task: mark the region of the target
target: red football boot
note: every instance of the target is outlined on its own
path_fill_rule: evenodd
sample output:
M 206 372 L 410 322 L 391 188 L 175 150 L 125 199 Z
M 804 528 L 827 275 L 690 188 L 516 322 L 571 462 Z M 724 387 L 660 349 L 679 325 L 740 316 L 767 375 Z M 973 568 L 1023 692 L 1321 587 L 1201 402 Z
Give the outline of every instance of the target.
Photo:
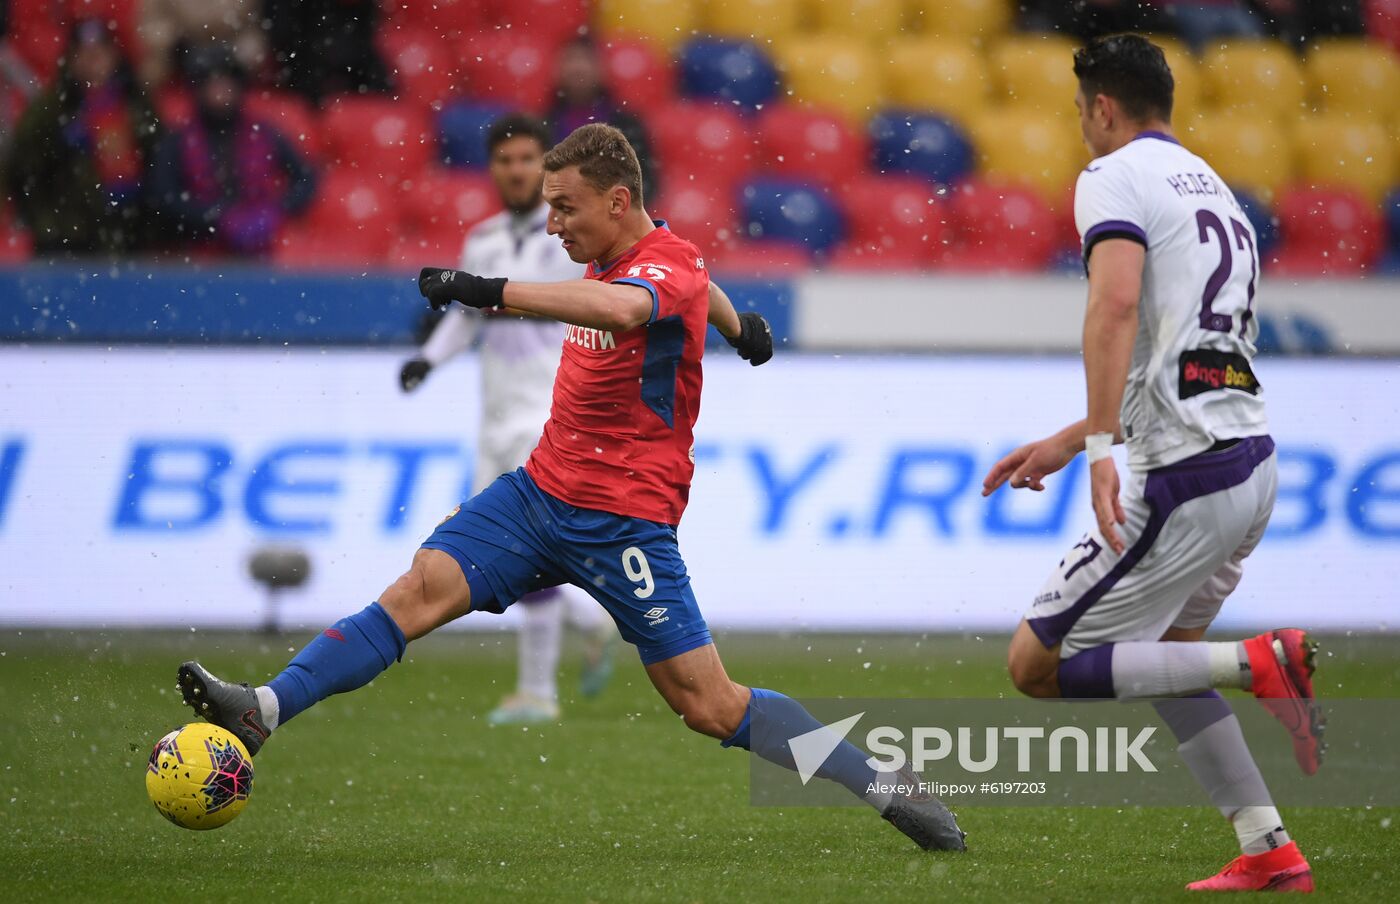
M 1210 878 L 1188 884 L 1185 888 L 1192 891 L 1248 891 L 1313 892 L 1314 886 L 1310 867 L 1295 844 L 1291 841 L 1283 847 L 1257 855 L 1242 855 L 1233 860 L 1218 874 Z
M 1322 739 L 1326 724 L 1324 714 L 1315 701 L 1311 678 L 1315 668 L 1315 658 L 1318 646 L 1302 629 L 1288 628 L 1264 633 L 1243 642 L 1249 659 L 1252 676 L 1252 691 L 1264 706 L 1289 732 L 1293 742 L 1295 757 L 1302 771 L 1308 775 L 1316 774 L 1326 749 Z M 1282 646 L 1285 662 L 1281 666 L 1275 652 L 1275 642 Z

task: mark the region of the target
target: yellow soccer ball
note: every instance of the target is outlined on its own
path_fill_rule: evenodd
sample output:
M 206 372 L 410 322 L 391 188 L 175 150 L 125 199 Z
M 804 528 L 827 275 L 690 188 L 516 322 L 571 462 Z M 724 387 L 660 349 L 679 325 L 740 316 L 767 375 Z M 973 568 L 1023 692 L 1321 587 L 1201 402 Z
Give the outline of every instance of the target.
M 176 825 L 195 830 L 213 829 L 227 824 L 243 810 L 251 793 L 253 778 L 252 758 L 242 743 L 225 729 L 206 722 L 193 722 L 171 732 L 157 742 L 150 756 L 145 778 L 148 795 L 158 811 Z

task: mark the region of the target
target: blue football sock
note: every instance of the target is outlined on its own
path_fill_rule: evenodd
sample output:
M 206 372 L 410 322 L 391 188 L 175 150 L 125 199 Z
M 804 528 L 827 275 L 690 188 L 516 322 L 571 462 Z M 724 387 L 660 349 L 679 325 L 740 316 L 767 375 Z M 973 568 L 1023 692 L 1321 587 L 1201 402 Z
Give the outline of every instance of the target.
M 340 620 L 320 634 L 297 654 L 283 671 L 268 683 L 278 702 L 278 726 L 326 697 L 358 688 L 368 683 L 402 656 L 407 642 L 402 631 L 377 601 L 359 612 Z
M 739 727 L 731 738 L 721 742 L 723 747 L 740 747 L 787 769 L 796 771 L 796 764 L 788 743 L 790 739 L 824 727 L 794 699 L 768 689 L 752 688 L 748 709 Z M 862 799 L 869 799 L 869 786 L 881 780 L 879 775 L 866 761 L 869 755 L 843 739 L 814 774 L 820 777 L 838 782 Z

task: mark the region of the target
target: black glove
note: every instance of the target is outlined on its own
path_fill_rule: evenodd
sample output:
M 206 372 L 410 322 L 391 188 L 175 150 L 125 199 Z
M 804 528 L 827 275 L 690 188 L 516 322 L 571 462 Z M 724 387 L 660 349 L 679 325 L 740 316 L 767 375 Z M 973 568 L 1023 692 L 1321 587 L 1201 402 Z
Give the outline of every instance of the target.
M 758 366 L 773 358 L 773 341 L 770 326 L 762 315 L 755 312 L 745 312 L 738 315 L 741 329 L 738 338 L 726 338 L 729 344 L 737 350 L 740 357 L 750 362 L 752 366 Z
M 435 267 L 423 267 L 418 282 L 420 292 L 435 310 L 445 309 L 453 300 L 474 308 L 489 308 L 503 305 L 503 289 L 508 280 L 504 278 L 486 278 L 462 271 Z
M 416 357 L 405 362 L 400 373 L 400 382 L 403 392 L 413 392 L 426 378 L 433 366 L 430 362 L 420 357 Z

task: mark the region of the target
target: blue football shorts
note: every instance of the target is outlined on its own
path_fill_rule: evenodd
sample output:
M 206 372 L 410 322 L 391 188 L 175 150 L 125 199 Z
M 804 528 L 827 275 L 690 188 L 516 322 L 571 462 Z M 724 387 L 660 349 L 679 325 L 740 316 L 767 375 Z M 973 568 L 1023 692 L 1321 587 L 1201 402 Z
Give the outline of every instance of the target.
M 422 546 L 448 553 L 457 561 L 467 579 L 471 594 L 471 610 L 500 613 L 525 594 L 566 583 L 577 585 L 594 597 L 613 617 L 623 638 L 637 647 L 644 665 L 658 662 L 713 642 L 692 590 L 673 526 L 570 505 L 541 490 L 523 468 L 502 475 L 443 521 Z

